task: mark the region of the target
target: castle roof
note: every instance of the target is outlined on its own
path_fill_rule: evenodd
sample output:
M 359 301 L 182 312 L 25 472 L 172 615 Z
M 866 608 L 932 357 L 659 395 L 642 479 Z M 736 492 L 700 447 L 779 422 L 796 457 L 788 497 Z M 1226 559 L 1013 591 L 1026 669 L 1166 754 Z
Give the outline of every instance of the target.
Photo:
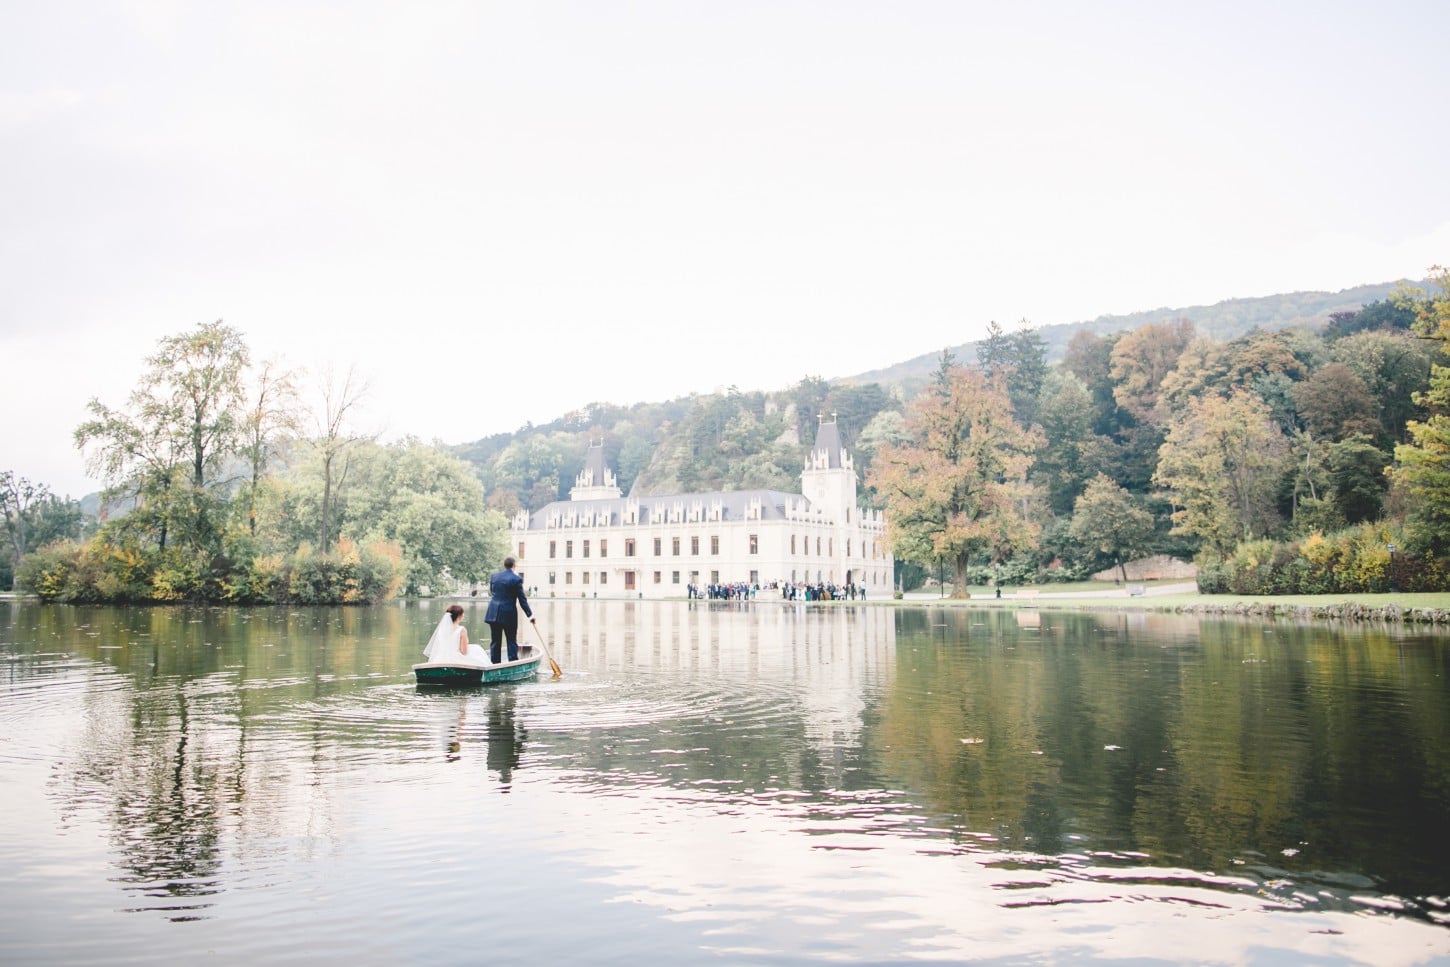
M 595 486 L 601 485 L 605 482 L 607 470 L 604 454 L 603 440 L 596 444 L 591 444 L 588 449 L 584 469 L 585 473 L 592 475 L 589 478 Z
M 818 469 L 839 469 L 843 467 L 843 458 L 844 448 L 834 414 L 833 419 L 828 423 L 823 420 L 819 423 L 817 435 L 812 449 L 819 462 Z
M 638 497 L 605 498 L 580 500 L 556 500 L 529 514 L 529 529 L 544 529 L 552 516 L 585 513 L 596 515 L 609 514 L 607 521 L 621 523 L 627 505 L 637 507 L 640 521 L 647 521 L 656 508 L 667 514 L 678 508 L 686 515 L 697 508 L 707 516 L 718 503 L 720 510 L 719 520 L 727 522 L 751 519 L 770 520 L 785 520 L 787 503 L 797 510 L 810 511 L 810 501 L 802 495 L 762 489 Z M 748 511 L 759 501 L 759 518 L 752 518 Z

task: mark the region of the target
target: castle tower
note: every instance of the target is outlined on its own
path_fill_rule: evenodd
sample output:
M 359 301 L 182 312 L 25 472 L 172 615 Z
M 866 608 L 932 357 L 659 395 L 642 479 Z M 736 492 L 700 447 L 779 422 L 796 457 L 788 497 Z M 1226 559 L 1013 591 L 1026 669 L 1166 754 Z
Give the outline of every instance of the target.
M 606 466 L 602 439 L 598 444 L 591 443 L 588 449 L 584 466 L 576 478 L 575 486 L 570 489 L 569 496 L 571 501 L 620 498 L 623 491 L 618 487 L 616 475 Z
M 852 457 L 844 450 L 834 412 L 831 421 L 827 423 L 821 415 L 815 442 L 807 457 L 801 478 L 803 495 L 809 499 L 813 506 L 823 509 L 828 517 L 842 525 L 851 523 L 856 512 L 857 500 L 857 480 Z

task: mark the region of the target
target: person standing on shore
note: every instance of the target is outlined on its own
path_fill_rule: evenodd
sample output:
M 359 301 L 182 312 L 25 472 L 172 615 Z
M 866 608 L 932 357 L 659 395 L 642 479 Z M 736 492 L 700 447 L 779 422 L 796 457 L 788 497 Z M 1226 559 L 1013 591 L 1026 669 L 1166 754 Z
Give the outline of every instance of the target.
M 509 661 L 518 660 L 517 628 L 519 608 L 533 623 L 534 615 L 525 595 L 522 577 L 514 572 L 515 559 L 510 556 L 503 560 L 503 569 L 491 575 L 489 584 L 491 596 L 485 618 L 490 630 L 490 660 L 494 665 L 501 662 L 501 639 L 507 639 Z

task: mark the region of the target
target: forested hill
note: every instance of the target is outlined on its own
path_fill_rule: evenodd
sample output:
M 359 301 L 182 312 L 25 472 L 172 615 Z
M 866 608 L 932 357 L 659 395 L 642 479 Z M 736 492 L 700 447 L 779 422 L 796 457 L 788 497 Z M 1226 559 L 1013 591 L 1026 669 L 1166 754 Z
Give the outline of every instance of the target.
M 1276 330 L 1299 326 L 1320 327 L 1335 313 L 1356 311 L 1370 303 L 1386 300 L 1401 282 L 1390 282 L 1355 287 L 1337 292 L 1308 291 L 1249 298 L 1228 299 L 1212 305 L 1181 308 L 1162 308 L 1123 315 L 1104 315 L 1090 321 L 1044 326 L 1035 330 L 1045 344 L 1048 362 L 1060 362 L 1073 335 L 1084 330 L 1103 335 L 1136 329 L 1146 324 L 1190 320 L 1197 334 L 1225 342 L 1255 329 Z M 932 352 L 885 367 L 841 379 L 857 383 L 878 382 L 887 386 L 913 387 L 928 377 L 938 365 L 939 352 Z M 975 359 L 977 343 L 973 341 L 947 347 L 959 361 Z
M 798 384 L 772 391 L 699 394 L 663 402 L 597 403 L 542 425 L 532 425 L 451 448 L 476 467 L 492 506 L 506 514 L 565 497 L 583 463 L 590 439 L 603 439 L 608 462 L 617 472 L 621 489 L 641 496 L 754 488 L 795 490 L 805 449 L 814 438 L 817 415 L 835 413 L 864 480 L 878 447 L 899 437 L 904 405 L 937 367 L 940 354 L 930 354 L 875 371 L 827 380 L 805 373 Z M 1350 328 L 1383 328 L 1379 316 L 1393 308 L 1386 301 L 1399 283 L 1382 283 L 1335 292 L 1303 292 L 1249 299 L 1232 299 L 1210 306 L 1155 310 L 1070 324 L 998 332 L 1008 354 L 999 361 L 1015 367 L 1014 404 L 1025 422 L 1039 422 L 1034 400 L 1049 369 L 1062 360 L 1074 335 L 1092 336 L 1109 349 L 1111 342 L 1141 329 L 1176 328 L 1185 319 L 1193 335 L 1226 345 L 1256 331 L 1266 334 L 1295 329 L 1332 339 L 1347 317 L 1359 317 Z M 977 366 L 982 355 L 976 342 L 950 347 L 958 363 Z M 1380 444 L 1388 450 L 1403 427 L 1386 425 Z M 1094 388 L 1106 401 L 1112 403 L 1112 387 L 1106 381 Z M 1144 491 L 1148 478 L 1140 472 L 1132 489 Z M 1113 420 L 1106 414 L 1100 432 Z

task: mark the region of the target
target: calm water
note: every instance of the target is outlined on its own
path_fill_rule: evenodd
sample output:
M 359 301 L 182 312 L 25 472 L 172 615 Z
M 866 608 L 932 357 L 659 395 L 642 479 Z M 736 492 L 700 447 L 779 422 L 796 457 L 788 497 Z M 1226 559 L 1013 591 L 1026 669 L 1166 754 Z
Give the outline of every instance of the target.
M 539 614 L 565 677 L 441 694 L 416 689 L 409 675 L 440 608 L 407 604 L 365 609 L 109 609 L 0 605 L 0 962 L 422 963 L 751 964 L 950 962 L 1450 963 L 1450 637 L 1376 627 L 1202 620 L 1169 616 L 815 605 L 546 601 Z

